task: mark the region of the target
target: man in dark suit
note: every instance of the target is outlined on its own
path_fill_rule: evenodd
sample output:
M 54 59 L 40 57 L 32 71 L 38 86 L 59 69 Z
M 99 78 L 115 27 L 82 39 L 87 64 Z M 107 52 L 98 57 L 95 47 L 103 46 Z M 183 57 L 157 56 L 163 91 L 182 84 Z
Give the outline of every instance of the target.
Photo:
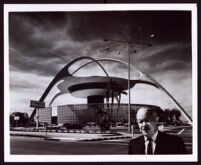
M 159 119 L 159 117 L 155 109 L 148 107 L 141 107 L 138 111 L 136 115 L 137 123 L 138 121 L 139 128 L 143 135 L 137 138 L 133 139 L 129 142 L 129 149 L 128 154 L 188 154 L 183 140 L 182 138 L 177 136 L 164 133 L 158 130 L 157 124 Z

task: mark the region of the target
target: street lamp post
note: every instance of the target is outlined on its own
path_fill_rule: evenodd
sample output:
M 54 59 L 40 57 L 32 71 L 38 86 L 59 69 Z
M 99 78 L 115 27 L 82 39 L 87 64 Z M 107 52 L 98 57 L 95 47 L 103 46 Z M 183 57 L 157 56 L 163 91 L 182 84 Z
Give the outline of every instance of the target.
M 147 44 L 145 43 L 133 41 L 129 39 L 127 39 L 127 37 L 120 31 L 123 36 L 126 39 L 124 40 L 118 40 L 108 39 L 104 39 L 105 42 L 111 41 L 112 42 L 116 42 L 120 43 L 125 44 L 128 46 L 128 67 L 127 65 L 128 69 L 128 131 L 132 132 L 131 131 L 131 104 L 130 106 L 131 101 L 130 86 L 130 53 L 131 45 L 134 44 L 140 45 L 151 46 L 151 44 Z M 151 38 L 155 36 L 156 35 L 152 34 L 150 36 Z M 108 46 L 106 50 L 110 49 L 109 48 Z M 133 51 L 136 53 L 136 50 Z M 139 32 L 141 29 L 140 27 Z

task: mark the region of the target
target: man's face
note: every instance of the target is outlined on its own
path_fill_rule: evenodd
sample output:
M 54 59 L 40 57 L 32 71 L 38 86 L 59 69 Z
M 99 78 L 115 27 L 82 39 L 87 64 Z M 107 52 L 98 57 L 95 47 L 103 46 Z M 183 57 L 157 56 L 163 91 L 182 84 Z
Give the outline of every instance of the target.
M 151 112 L 146 109 L 146 108 L 142 108 L 138 110 L 137 115 L 137 120 L 140 130 L 144 136 L 151 137 L 152 137 L 157 130 L 157 125 L 158 117 L 155 116 L 150 113 Z

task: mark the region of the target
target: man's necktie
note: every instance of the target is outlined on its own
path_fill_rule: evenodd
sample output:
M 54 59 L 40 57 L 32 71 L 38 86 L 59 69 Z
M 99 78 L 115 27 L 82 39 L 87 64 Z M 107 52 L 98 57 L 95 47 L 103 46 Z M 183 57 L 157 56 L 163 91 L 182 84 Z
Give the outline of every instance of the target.
M 152 139 L 150 137 L 148 140 L 147 153 L 148 155 L 153 154 L 152 145 Z

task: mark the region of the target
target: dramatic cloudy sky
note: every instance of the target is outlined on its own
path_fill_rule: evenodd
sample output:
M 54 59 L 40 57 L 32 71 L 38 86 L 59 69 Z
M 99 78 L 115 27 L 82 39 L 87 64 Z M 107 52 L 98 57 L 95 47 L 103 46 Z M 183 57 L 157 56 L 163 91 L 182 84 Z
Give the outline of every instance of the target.
M 36 100 L 40 98 L 47 86 L 58 72 L 69 62 L 74 59 L 81 56 L 89 56 L 95 58 L 114 58 L 127 62 L 127 46 L 113 42 L 103 42 L 104 38 L 124 40 L 126 36 L 134 41 L 153 44 L 151 47 L 139 45 L 134 45 L 134 49 L 138 51 L 135 54 L 131 49 L 131 64 L 144 72 L 149 74 L 168 90 L 191 116 L 192 110 L 192 66 L 191 43 L 191 13 L 182 11 L 178 12 L 174 11 L 169 12 L 167 11 L 150 12 L 140 11 L 123 11 L 119 12 L 17 12 L 11 12 L 9 15 L 9 60 L 10 82 L 10 111 L 20 111 L 30 113 L 34 110 L 28 106 L 31 99 Z M 137 85 L 131 92 L 131 103 L 141 103 L 158 105 L 163 108 L 170 107 L 168 108 L 176 107 L 173 101 L 169 98 L 161 91 L 146 85 Z M 127 71 L 125 66 L 119 64 L 107 63 L 103 64 L 111 76 L 127 77 Z M 68 104 L 87 103 L 86 99 L 82 99 L 74 98 L 68 94 L 60 97 L 53 103 L 54 106 Z M 104 75 L 103 71 L 94 65 L 90 65 L 77 73 L 77 76 Z M 51 99 L 58 91 L 57 87 L 54 87 L 45 101 L 47 105 Z M 133 68 L 131 74 L 131 79 L 136 79 L 138 76 Z M 128 103 L 127 96 L 122 96 L 122 102 Z M 75 65 L 71 70 L 75 69 L 79 65 Z M 156 35 L 150 38 L 151 33 Z M 110 49 L 106 51 L 107 46 Z

